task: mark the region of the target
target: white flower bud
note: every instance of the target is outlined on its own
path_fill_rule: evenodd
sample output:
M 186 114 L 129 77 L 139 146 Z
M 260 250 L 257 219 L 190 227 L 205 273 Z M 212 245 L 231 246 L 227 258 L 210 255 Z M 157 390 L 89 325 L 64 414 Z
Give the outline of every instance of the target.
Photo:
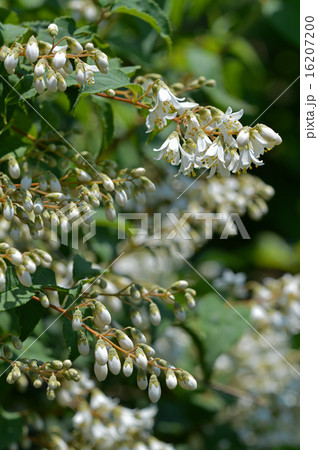
M 32 274 L 35 273 L 36 269 L 36 265 L 32 259 L 27 255 L 24 255 L 23 258 L 23 264 L 28 272 Z
M 111 323 L 111 316 L 109 312 L 105 306 L 101 303 L 101 302 L 97 301 L 95 303 L 95 307 L 93 311 L 94 323 L 98 329 L 103 329 L 108 325 Z
M 126 192 L 122 187 L 118 186 L 115 192 L 115 200 L 117 204 L 121 206 L 125 206 L 126 205 L 128 200 Z
M 49 69 L 47 75 L 46 82 L 46 86 L 49 92 L 56 92 L 57 90 L 57 80 L 56 73 L 51 69 Z
M 97 379 L 101 382 L 105 380 L 108 374 L 108 368 L 107 364 L 100 365 L 98 362 L 95 362 L 94 367 L 94 372 Z
M 159 325 L 161 321 L 161 317 L 160 312 L 158 306 L 154 303 L 150 303 L 149 308 L 149 314 L 150 322 L 155 326 Z
M 58 26 L 56 24 L 52 23 L 48 26 L 48 30 L 49 34 L 53 37 L 56 37 L 58 33 L 59 29 L 58 31 Z
M 94 44 L 92 43 L 86 43 L 85 46 L 85 50 L 89 52 L 91 52 L 94 48 Z
M 95 55 L 95 59 L 94 57 L 97 66 L 101 73 L 107 74 L 109 70 L 108 58 L 107 58 L 106 54 L 98 50 L 96 50 Z
M 6 198 L 3 209 L 3 216 L 6 220 L 10 222 L 13 220 L 14 214 L 14 207 L 12 202 L 10 198 Z
M 34 86 L 38 94 L 42 94 L 45 90 L 46 89 L 46 85 L 44 80 L 43 77 L 39 77 L 34 79 Z
M 11 156 L 10 156 L 8 160 L 8 168 L 10 176 L 15 179 L 20 177 L 20 167 L 15 157 Z
M 30 274 L 26 269 L 24 265 L 17 265 L 15 269 L 16 273 L 17 276 L 21 284 L 27 287 L 31 286 L 32 284 L 32 280 Z
M 188 282 L 184 280 L 180 280 L 172 284 L 171 288 L 173 289 L 180 290 L 186 290 L 184 289 L 188 288 Z
M 168 369 L 166 373 L 166 384 L 169 390 L 170 389 L 174 389 L 177 385 L 177 378 L 174 372 L 170 369 Z
M 185 298 L 187 306 L 190 309 L 194 309 L 196 305 L 195 299 L 194 298 L 191 293 L 187 292 L 185 294 Z
M 79 353 L 83 356 L 87 356 L 88 355 L 90 351 L 90 347 L 89 346 L 88 341 L 84 333 L 81 333 L 81 334 L 78 340 L 78 349 Z
M 111 178 L 104 174 L 101 174 L 101 176 L 103 184 L 104 189 L 108 191 L 108 192 L 112 192 L 114 189 L 114 184 Z
M 55 54 L 52 61 L 52 64 L 55 69 L 60 69 L 65 65 L 66 61 L 66 51 L 65 49 L 61 49 L 56 53 Z
M 241 148 L 245 147 L 248 143 L 250 138 L 250 131 L 251 131 L 250 127 L 243 127 L 239 132 L 237 136 L 237 143 L 240 148 Z
M 132 322 L 135 327 L 139 327 L 142 326 L 143 322 L 143 319 L 141 314 L 139 310 L 137 309 L 135 309 L 130 311 L 130 317 Z
M 175 302 L 174 305 L 174 312 L 176 319 L 180 321 L 184 321 L 186 318 L 186 313 L 184 309 L 179 303 Z
M 258 130 L 263 139 L 265 139 L 269 144 L 273 145 L 277 145 L 281 144 L 282 140 L 280 136 L 276 132 L 266 125 L 260 124 L 261 125 L 257 125 L 256 127 Z
M 13 74 L 18 63 L 19 55 L 19 50 L 15 48 L 10 51 L 10 52 L 6 57 L 4 61 L 4 65 L 6 70 L 9 74 Z
M 145 204 L 146 202 L 146 197 L 144 192 L 140 190 L 135 190 L 135 197 L 136 201 L 142 204 Z
M 63 92 L 67 89 L 67 85 L 64 77 L 59 73 L 57 75 L 57 89 L 62 92 Z
M 46 395 L 48 400 L 52 401 L 55 400 L 56 396 L 54 390 L 52 389 L 47 388 Z
M 39 186 L 42 191 L 46 191 L 48 187 L 48 185 L 46 177 L 43 175 L 41 175 L 39 179 Z
M 155 351 L 152 347 L 147 344 L 141 343 L 139 343 L 139 346 L 142 347 L 148 358 L 149 357 L 153 357 L 155 355 Z
M 40 292 L 39 295 L 40 300 L 40 304 L 45 308 L 49 308 L 50 304 L 50 302 L 47 296 L 48 295 L 46 295 L 42 292 Z
M 142 369 L 145 370 L 147 369 L 148 365 L 148 361 L 146 356 L 143 350 L 139 347 L 138 347 L 135 352 L 135 357 L 136 355 L 135 361 L 137 366 Z
M 72 327 L 74 331 L 78 331 L 81 329 L 82 323 L 82 314 L 79 308 L 74 312 L 72 322 Z
M 108 354 L 106 346 L 103 340 L 104 339 L 98 339 L 98 340 L 95 347 L 95 360 L 98 364 L 102 366 L 106 364 L 108 360 Z
M 26 190 L 22 192 L 22 201 L 23 207 L 25 210 L 25 211 L 29 212 L 33 211 L 33 204 L 32 197 L 31 193 L 27 190 Z
M 45 251 L 40 249 L 36 249 L 36 252 L 44 263 L 51 264 L 52 262 L 52 257 L 49 253 Z
M 126 377 L 129 377 L 133 372 L 133 361 L 131 357 L 127 357 L 124 362 L 123 367 L 123 372 Z
M 64 66 L 63 67 L 63 71 L 64 69 L 65 73 L 69 75 L 70 74 L 73 72 L 73 66 L 70 60 L 68 59 L 66 59 L 66 62 Z
M 37 379 L 33 382 L 33 384 L 34 388 L 38 389 L 42 387 L 43 383 L 43 381 L 39 378 Z
M 152 403 L 157 403 L 161 396 L 161 387 L 156 375 L 152 374 L 150 377 L 149 382 L 148 393 L 149 399 L 150 399 Z
M 75 173 L 78 179 L 78 181 L 83 182 L 88 182 L 92 179 L 90 175 L 85 171 L 83 169 L 75 168 Z
M 146 373 L 143 369 L 138 369 L 137 376 L 137 384 L 140 390 L 146 390 L 148 386 L 148 381 Z
M 11 335 L 11 341 L 14 347 L 18 350 L 19 350 L 23 347 L 23 343 L 22 342 L 17 336 L 13 335 Z
M 112 203 L 110 202 L 109 202 L 105 205 L 104 209 L 106 217 L 110 222 L 113 222 L 115 220 L 116 216 L 116 211 Z
M 76 39 L 72 38 L 68 38 L 66 39 L 69 49 L 70 47 L 71 52 L 75 54 L 79 54 L 79 53 L 83 52 L 83 48 L 82 46 Z
M 57 389 L 58 385 L 58 382 L 55 375 L 53 374 L 52 374 L 49 379 L 48 383 L 48 387 L 52 390 L 53 390 Z
M 30 189 L 32 182 L 32 178 L 30 174 L 29 173 L 25 173 L 22 178 L 21 181 L 21 189 L 28 190 Z
M 84 85 L 86 80 L 86 73 L 84 64 L 81 62 L 80 62 L 76 64 L 76 70 L 75 68 L 76 73 L 75 77 L 77 82 L 82 85 Z
M 34 76 L 37 78 L 42 77 L 44 75 L 46 67 L 45 62 L 45 61 L 42 57 L 36 64 L 34 68 Z
M 8 255 L 10 260 L 12 264 L 17 265 L 18 265 L 22 264 L 23 260 L 22 254 L 16 249 L 12 247 L 8 250 Z
M 181 387 L 186 390 L 195 390 L 197 387 L 197 383 L 195 379 L 192 375 L 187 372 L 182 370 L 183 371 L 177 371 L 177 373 L 178 381 Z
M 39 55 L 39 48 L 38 43 L 35 37 L 33 36 L 31 36 L 28 41 L 25 52 L 25 55 L 29 62 L 34 62 L 38 59 Z
M 121 347 L 125 350 L 129 350 L 127 351 L 133 350 L 134 346 L 134 345 L 131 339 L 123 332 L 119 330 L 117 330 L 116 333 L 116 337 L 120 346 Z
M 121 364 L 117 351 L 112 347 L 111 346 L 108 350 L 108 366 L 110 370 L 114 375 L 118 375 L 121 369 Z
M 139 344 L 140 343 L 146 343 L 147 341 L 145 336 L 139 329 L 135 328 L 131 328 L 131 332 L 134 342 Z
M 50 188 L 52 192 L 62 192 L 62 188 L 60 182 L 56 176 L 52 174 L 51 175 L 49 179 Z
M 116 94 L 114 90 L 112 89 L 108 89 L 107 91 L 106 89 L 106 93 L 105 91 L 106 95 L 108 95 L 110 97 L 114 97 Z
M 10 228 L 10 237 L 15 241 L 19 240 L 20 238 L 20 231 L 19 227 L 17 223 L 12 222 Z

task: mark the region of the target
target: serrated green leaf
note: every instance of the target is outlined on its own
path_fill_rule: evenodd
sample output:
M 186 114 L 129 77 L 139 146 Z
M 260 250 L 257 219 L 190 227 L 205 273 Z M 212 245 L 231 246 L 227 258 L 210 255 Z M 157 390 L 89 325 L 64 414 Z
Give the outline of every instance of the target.
M 168 18 L 163 10 L 159 6 L 155 1 L 151 0 L 115 0 L 111 8 L 111 12 L 122 13 L 130 15 L 137 17 L 146 22 L 154 28 L 166 41 L 169 47 L 171 46 L 171 27 Z
M 34 285 L 41 287 L 50 286 L 56 286 L 56 280 L 54 271 L 48 268 L 40 267 L 38 267 L 36 271 L 32 276 L 32 280 Z
M 40 303 L 35 300 L 33 300 L 20 307 L 16 308 L 14 312 L 17 315 L 20 328 L 20 333 L 19 338 L 23 341 L 30 335 L 42 317 L 44 312 L 44 309 Z
M 5 102 L 6 105 L 12 105 L 23 102 L 25 98 L 28 99 L 36 96 L 37 92 L 33 86 L 34 77 L 30 74 L 25 75 L 15 84 L 6 97 Z
M 92 264 L 88 261 L 85 260 L 81 255 L 77 254 L 74 259 L 73 272 L 73 278 L 75 282 L 82 280 L 86 278 L 90 278 L 100 274 L 100 270 L 92 268 Z
M 76 30 L 73 35 L 74 38 L 78 40 L 81 44 L 88 42 L 90 42 L 94 40 L 97 29 L 96 25 L 91 24 L 76 29 Z
M 0 33 L 2 37 L 2 43 L 4 43 L 7 45 L 12 44 L 12 43 L 17 41 L 23 37 L 29 32 L 29 28 L 24 27 L 19 25 L 9 24 L 4 24 L 0 23 Z
M 30 301 L 34 295 L 35 289 L 31 287 L 29 288 L 23 286 L 19 286 L 7 291 L 2 292 L 0 295 L 0 311 L 2 311 L 18 307 Z

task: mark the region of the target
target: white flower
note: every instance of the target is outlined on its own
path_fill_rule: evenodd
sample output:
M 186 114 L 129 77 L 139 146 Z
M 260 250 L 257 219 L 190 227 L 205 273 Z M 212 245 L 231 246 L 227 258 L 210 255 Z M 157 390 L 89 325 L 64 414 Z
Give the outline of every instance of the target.
M 39 48 L 38 43 L 35 37 L 33 36 L 32 35 L 28 41 L 25 52 L 25 55 L 29 62 L 34 62 L 38 59 L 39 55 Z
M 192 375 L 185 371 L 181 371 L 181 372 L 182 373 L 178 372 L 178 380 L 181 387 L 186 390 L 195 390 L 197 387 L 197 383 L 195 379 Z
M 13 265 L 18 265 L 22 264 L 23 260 L 22 254 L 16 249 L 12 247 L 8 250 L 8 254 L 11 261 Z
M 174 372 L 170 369 L 169 368 L 166 374 L 166 384 L 169 390 L 170 389 L 174 389 L 177 385 L 177 378 Z
M 80 310 L 81 309 L 77 309 L 74 313 L 72 321 L 72 327 L 74 331 L 78 331 L 81 329 L 82 323 L 82 314 Z
M 256 124 L 255 128 L 259 133 L 264 140 L 270 145 L 272 146 L 281 144 L 282 140 L 280 136 L 269 127 L 265 125 L 261 124 Z
M 242 108 L 239 112 L 232 112 L 232 108 L 228 107 L 225 113 L 224 113 L 216 108 L 212 108 L 212 114 L 216 124 L 215 126 L 221 130 L 225 142 L 230 138 L 228 132 L 236 133 L 242 128 L 242 124 L 238 121 L 243 115 L 244 112 Z
M 73 72 L 73 66 L 70 60 L 68 59 L 67 58 L 65 65 L 63 67 L 64 72 L 69 75 L 70 74 Z
M 86 79 L 85 68 L 84 63 L 80 62 L 76 64 L 76 73 L 75 77 L 77 82 L 82 85 L 85 84 Z
M 126 377 L 128 377 L 132 374 L 133 370 L 133 362 L 131 357 L 127 357 L 124 362 L 123 367 L 123 372 Z
M 36 265 L 35 263 L 29 256 L 25 255 L 24 257 L 23 255 L 23 264 L 28 272 L 32 274 L 33 273 L 35 273 L 36 269 Z
M 104 365 L 107 363 L 108 359 L 108 354 L 106 346 L 103 340 L 102 339 L 98 339 L 98 340 L 95 347 L 95 360 L 98 364 L 103 365 Z
M 212 144 L 212 143 L 211 139 L 207 136 L 205 132 L 200 129 L 197 133 L 196 143 L 198 152 L 201 154 L 205 152 Z
M 41 77 L 35 78 L 34 79 L 34 86 L 38 94 L 42 94 L 44 91 L 46 87 L 45 81 L 44 81 L 43 77 L 39 76 Z
M 58 90 L 64 92 L 66 90 L 67 86 L 66 82 L 63 76 L 59 73 L 57 75 L 57 86 Z
M 100 382 L 105 380 L 108 374 L 108 367 L 106 363 L 103 365 L 101 365 L 97 362 L 95 362 L 94 367 L 94 372 L 96 377 Z
M 152 91 L 155 97 L 155 104 L 153 108 L 149 110 L 149 113 L 146 120 L 147 132 L 149 133 L 154 129 L 155 125 L 160 129 L 165 127 L 168 120 L 175 118 L 178 112 L 181 114 L 187 109 L 193 108 L 199 105 L 195 103 L 189 102 L 182 103 L 184 100 L 184 98 L 179 99 L 171 92 L 164 82 L 160 81 L 155 85 L 153 86 Z
M 66 61 L 66 51 L 64 48 L 56 53 L 55 54 L 52 61 L 52 64 L 55 69 L 60 69 L 65 65 Z
M 46 64 L 45 66 L 45 61 L 42 57 L 36 64 L 34 68 L 34 76 L 37 78 L 42 76 L 45 72 Z
M 52 23 L 48 26 L 48 31 L 51 36 L 53 37 L 57 36 L 59 29 L 58 31 L 58 26 L 56 24 Z
M 146 390 L 148 385 L 148 381 L 147 376 L 145 371 L 141 369 L 138 369 L 137 376 L 137 384 L 140 390 Z
M 72 53 L 77 54 L 81 53 L 83 51 L 83 47 L 82 46 L 76 39 L 68 37 L 66 40 L 70 49 Z
M 88 341 L 84 333 L 81 333 L 81 335 L 78 340 L 78 350 L 81 356 L 86 356 L 88 355 L 90 351 L 90 347 L 89 346 Z
M 194 169 L 202 167 L 201 158 L 197 151 L 197 147 L 190 137 L 183 145 L 181 149 L 181 165 L 178 173 L 183 173 L 184 175 L 191 176 L 191 175 L 195 176 Z
M 16 274 L 21 284 L 27 287 L 31 286 L 32 284 L 32 280 L 30 274 L 26 269 L 24 265 L 19 265 L 17 266 L 16 267 Z
M 127 351 L 133 350 L 134 346 L 134 345 L 131 339 L 123 332 L 119 330 L 117 330 L 116 333 L 116 337 L 120 346 L 121 347 L 125 350 L 129 350 Z
M 121 363 L 118 355 L 116 350 L 112 347 L 111 346 L 108 350 L 108 366 L 110 370 L 114 375 L 118 375 L 121 369 Z
M 185 122 L 186 128 L 185 139 L 191 138 L 194 141 L 196 141 L 197 134 L 200 129 L 200 125 L 198 120 L 196 116 L 193 112 L 189 111 L 188 110 L 185 116 Z
M 22 178 L 21 181 L 21 189 L 28 190 L 30 189 L 32 182 L 32 178 L 30 174 L 29 173 L 25 173 Z
M 148 392 L 149 398 L 150 399 L 152 403 L 154 403 L 158 402 L 161 396 L 161 387 L 156 375 L 152 374 L 150 377 L 149 382 Z
M 14 214 L 14 207 L 12 202 L 10 198 L 7 198 L 4 203 L 3 212 L 3 216 L 6 220 L 10 222 L 13 220 Z
M 19 50 L 15 48 L 13 49 L 12 49 L 6 57 L 4 61 L 4 65 L 6 70 L 9 74 L 13 74 L 18 63 L 19 54 Z
M 105 306 L 100 302 L 96 300 L 94 311 L 93 310 L 94 323 L 98 329 L 103 329 L 108 325 L 111 323 L 111 316 L 109 312 Z
M 161 317 L 159 309 L 155 303 L 151 303 L 149 306 L 149 314 L 150 322 L 155 326 L 159 325 L 161 321 Z
M 115 192 L 115 200 L 117 204 L 121 206 L 125 206 L 127 204 L 128 198 L 126 193 L 124 189 L 119 186 L 118 186 Z
M 57 80 L 56 73 L 51 69 L 49 69 L 47 75 L 46 82 L 46 86 L 49 92 L 56 92 L 57 90 Z
M 107 74 L 109 70 L 109 66 L 108 59 L 106 54 L 98 50 L 96 50 L 94 59 L 95 59 L 96 64 L 100 72 L 104 74 Z
M 135 361 L 137 366 L 142 369 L 145 370 L 147 369 L 148 365 L 148 361 L 146 356 L 143 350 L 139 347 L 136 350 L 135 354 L 136 358 Z
M 56 176 L 52 174 L 49 179 L 50 187 L 51 191 L 54 192 L 61 192 L 62 190 L 62 188 L 60 182 Z
M 167 159 L 167 162 L 172 164 L 173 165 L 179 165 L 180 161 L 180 156 L 181 146 L 179 140 L 179 136 L 176 130 L 169 135 L 169 136 L 164 142 L 159 149 L 154 149 L 155 152 L 159 152 L 157 156 L 154 158 L 158 160 L 162 158 Z

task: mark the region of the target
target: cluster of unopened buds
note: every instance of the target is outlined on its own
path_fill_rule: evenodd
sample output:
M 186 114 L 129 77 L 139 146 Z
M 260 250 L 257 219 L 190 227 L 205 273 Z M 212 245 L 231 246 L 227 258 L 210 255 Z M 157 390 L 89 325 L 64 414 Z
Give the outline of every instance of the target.
M 239 121 L 243 115 L 243 110 L 234 113 L 230 107 L 224 112 L 214 106 L 202 107 L 197 103 L 185 101 L 185 98 L 178 98 L 162 80 L 157 80 L 149 85 L 144 95 L 148 96 L 153 101 L 146 120 L 147 132 L 151 132 L 156 128 L 160 130 L 167 126 L 169 119 L 177 122 L 177 130 L 173 131 L 160 147 L 153 150 L 158 153 L 157 159 L 163 158 L 173 165 L 180 166 L 180 172 L 189 176 L 195 175 L 194 169 L 210 169 L 209 176 L 213 176 L 216 172 L 223 177 L 229 177 L 231 173 L 237 173 L 244 172 L 251 167 L 252 163 L 257 167 L 264 164 L 260 157 L 268 150 L 282 142 L 280 136 L 270 128 L 262 124 L 258 124 L 253 127 L 243 126 Z
M 163 359 L 155 357 L 155 350 L 147 343 L 147 339 L 143 332 L 137 327 L 144 328 L 146 322 L 140 311 L 143 302 L 149 302 L 149 310 L 148 319 L 152 325 L 157 326 L 161 321 L 160 311 L 153 299 L 160 299 L 168 304 L 173 304 L 174 315 L 179 322 L 186 319 L 186 313 L 182 305 L 175 301 L 175 295 L 183 294 L 187 305 L 191 310 L 195 305 L 195 291 L 189 287 L 187 282 L 182 280 L 173 284 L 169 289 L 157 288 L 148 290 L 139 285 L 133 284 L 112 295 L 117 297 L 130 306 L 130 316 L 134 327 L 128 327 L 123 330 L 111 327 L 112 318 L 110 312 L 102 302 L 103 295 L 108 295 L 106 286 L 104 293 L 90 292 L 91 299 L 76 308 L 72 316 L 72 327 L 74 331 L 79 333 L 78 342 L 78 350 L 81 356 L 88 356 L 92 350 L 84 330 L 95 335 L 94 354 L 95 360 L 94 371 L 98 381 L 105 381 L 109 371 L 117 376 L 122 370 L 126 378 L 133 374 L 134 365 L 137 369 L 137 385 L 142 390 L 148 389 L 149 398 L 153 402 L 157 402 L 161 395 L 161 388 L 158 378 L 161 372 L 165 373 L 167 387 L 172 390 L 179 384 L 183 389 L 190 390 L 196 389 L 197 384 L 192 375 L 182 369 L 177 369 Z M 92 316 L 83 316 L 81 307 L 91 306 Z M 93 320 L 93 330 L 84 323 L 89 319 Z M 112 338 L 116 339 L 117 343 L 113 342 Z
M 7 383 L 12 384 L 17 383 L 23 386 L 28 385 L 29 379 L 35 389 L 39 389 L 46 385 L 47 387 L 46 393 L 49 400 L 55 400 L 55 392 L 61 385 L 61 381 L 65 380 L 77 382 L 80 380 L 80 375 L 78 371 L 72 367 L 72 361 L 68 359 L 64 360 L 65 361 L 56 360 L 49 362 L 45 362 L 34 359 L 20 359 L 22 360 L 13 359 L 13 352 L 10 346 L 6 343 L 2 345 L 0 357 L 11 364 L 11 369 L 6 378 Z M 11 334 L 11 341 L 14 348 L 18 350 L 22 350 L 22 341 L 16 336 Z
M 52 43 L 39 40 L 34 36 L 31 36 L 26 44 L 14 43 L 10 48 L 4 45 L 0 49 L 0 61 L 4 61 L 4 67 L 9 74 L 13 74 L 19 62 L 19 56 L 24 58 L 34 66 L 34 87 L 39 94 L 42 94 L 46 89 L 51 92 L 64 91 L 67 89 L 67 84 L 66 79 L 75 69 L 75 77 L 78 84 L 83 85 L 87 82 L 89 84 L 94 84 L 94 72 L 108 73 L 109 68 L 107 55 L 94 47 L 93 43 L 87 43 L 84 50 L 80 43 L 75 39 L 71 37 L 64 37 L 55 43 L 55 38 L 58 34 L 59 30 L 56 24 L 53 23 L 48 26 L 48 31 L 53 39 Z M 82 59 L 90 57 L 95 63 L 90 65 Z
M 41 265 L 47 267 L 51 265 L 52 261 L 51 255 L 47 252 L 41 249 L 36 248 L 22 253 L 16 248 L 12 247 L 4 241 L 0 245 L 0 292 L 6 288 L 6 280 L 7 262 L 11 263 L 15 269 L 15 273 L 21 284 L 25 286 L 32 286 L 32 281 L 31 274 L 35 273 L 37 267 Z
M 27 227 L 33 239 L 38 239 L 41 231 L 45 229 L 56 230 L 59 225 L 65 234 L 71 229 L 72 223 L 76 222 L 78 225 L 82 223 L 90 224 L 93 219 L 93 211 L 102 205 L 108 220 L 113 221 L 116 217 L 116 211 L 114 201 L 120 206 L 125 206 L 128 200 L 133 197 L 137 202 L 146 203 L 146 192 L 152 192 L 156 189 L 154 185 L 145 175 L 146 171 L 142 167 L 134 169 L 125 169 L 118 171 L 116 163 L 112 161 L 104 161 L 102 168 L 89 161 L 85 153 L 85 158 L 79 155 L 75 155 L 72 160 L 76 166 L 68 169 L 63 177 L 59 178 L 53 173 L 48 170 L 44 172 L 40 170 L 24 167 L 22 175 L 20 166 L 13 155 L 8 157 L 8 171 L 10 176 L 0 172 L 0 204 L 4 219 L 11 223 L 9 231 L 11 238 L 16 241 L 20 240 L 22 224 Z M 50 143 L 48 151 L 56 155 L 65 154 L 67 150 L 65 146 L 58 146 Z

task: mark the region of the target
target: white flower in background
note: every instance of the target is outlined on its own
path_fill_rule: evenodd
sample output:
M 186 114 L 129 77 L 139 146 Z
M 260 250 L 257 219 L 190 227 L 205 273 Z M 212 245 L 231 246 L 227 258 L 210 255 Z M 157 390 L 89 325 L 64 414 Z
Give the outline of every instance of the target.
M 25 52 L 25 55 L 29 62 L 34 62 L 38 59 L 39 55 L 39 48 L 38 43 L 35 37 L 33 36 L 31 36 L 27 44 Z
M 181 147 L 179 140 L 179 136 L 176 130 L 169 135 L 169 136 L 164 142 L 161 146 L 160 148 L 156 149 L 153 150 L 159 154 L 154 158 L 158 160 L 162 158 L 167 159 L 167 162 L 172 164 L 173 165 L 179 165 L 180 161 L 180 157 Z

